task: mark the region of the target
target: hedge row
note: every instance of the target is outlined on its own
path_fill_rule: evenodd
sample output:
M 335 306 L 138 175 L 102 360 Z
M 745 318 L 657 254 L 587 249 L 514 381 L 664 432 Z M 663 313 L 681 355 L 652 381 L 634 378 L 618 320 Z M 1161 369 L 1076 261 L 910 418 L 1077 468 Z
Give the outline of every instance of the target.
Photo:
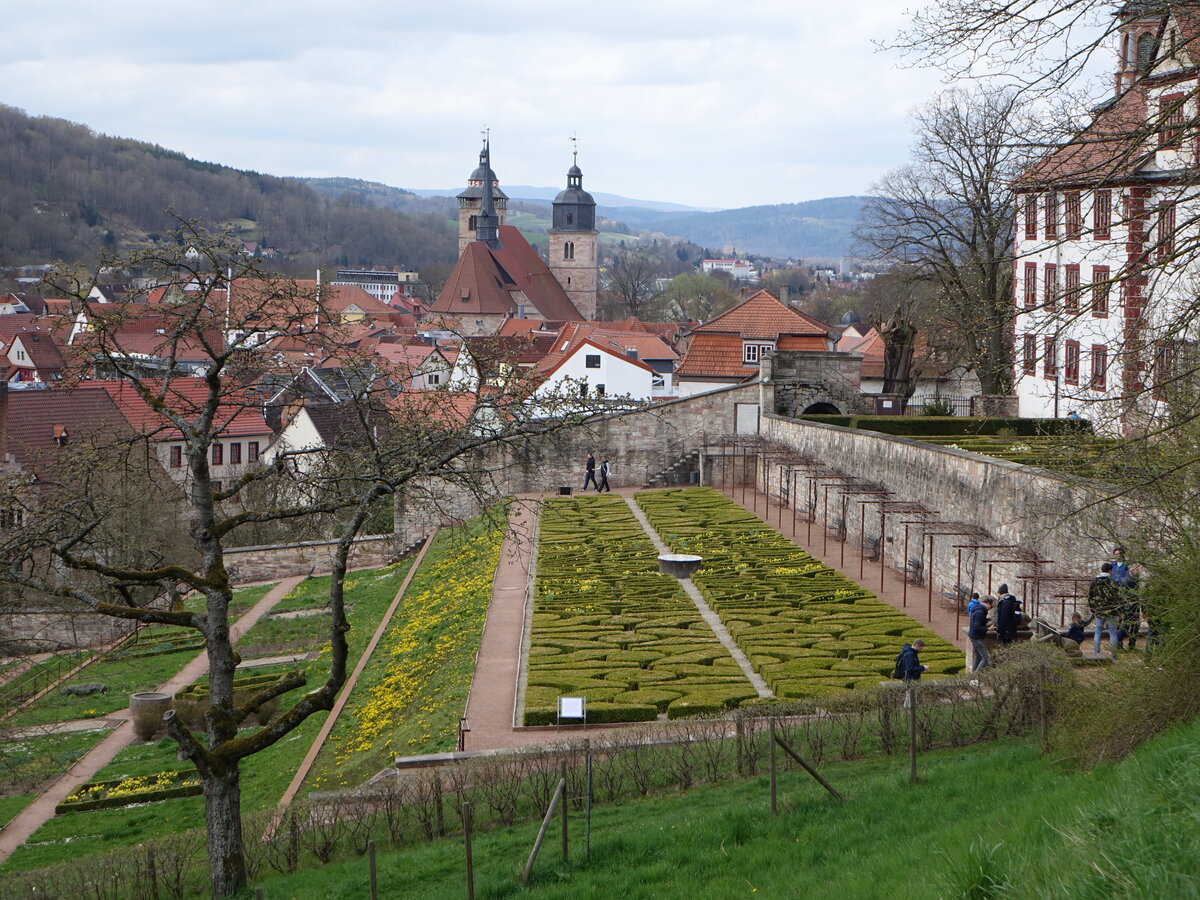
M 287 672 L 278 671 L 258 673 L 234 678 L 233 683 L 234 691 L 258 690 L 277 683 L 285 677 Z M 209 683 L 206 681 L 187 685 L 175 693 L 175 699 L 199 699 L 207 697 L 209 693 Z
M 963 669 L 964 655 L 950 644 L 801 549 L 726 498 L 706 487 L 639 493 L 636 500 L 664 541 L 676 551 L 703 555 L 704 563 L 692 578 L 756 670 L 780 698 L 817 697 L 876 685 L 890 676 L 899 647 L 921 636 L 927 643 L 921 659 L 934 675 L 952 674 Z
M 912 416 L 856 416 L 806 415 L 798 418 L 824 424 L 897 435 L 920 437 L 931 435 L 992 435 L 1004 432 L 1022 436 L 1080 434 L 1093 434 L 1090 421 L 1082 419 Z
M 203 792 L 196 769 L 166 771 L 150 775 L 94 782 L 84 784 L 55 807 L 56 814 L 112 808 L 182 797 L 196 796 Z
M 523 720 L 527 726 L 554 723 L 558 696 L 586 696 L 588 722 L 647 721 L 663 714 L 674 717 L 730 708 L 758 695 L 673 577 L 657 573 L 657 551 L 624 501 L 616 496 L 553 499 L 545 506 L 541 521 L 534 607 Z

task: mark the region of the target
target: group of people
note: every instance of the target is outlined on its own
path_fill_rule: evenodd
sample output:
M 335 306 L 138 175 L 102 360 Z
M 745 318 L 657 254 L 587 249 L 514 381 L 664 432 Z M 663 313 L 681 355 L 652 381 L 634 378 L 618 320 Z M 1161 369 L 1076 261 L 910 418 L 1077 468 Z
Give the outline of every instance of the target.
M 1123 548 L 1117 546 L 1113 553 L 1114 560 L 1102 564 L 1100 574 L 1091 580 L 1088 592 L 1088 605 L 1095 625 L 1094 640 L 1094 653 L 1100 655 L 1102 636 L 1106 626 L 1109 634 L 1109 649 L 1112 656 L 1122 645 L 1123 640 L 1128 649 L 1136 648 L 1142 617 L 1138 575 L 1126 561 Z
M 582 490 L 587 491 L 589 484 L 593 486 L 597 492 L 611 491 L 608 480 L 611 469 L 608 459 L 603 458 L 598 468 L 593 452 L 589 450 L 585 464 L 586 470 L 585 479 Z

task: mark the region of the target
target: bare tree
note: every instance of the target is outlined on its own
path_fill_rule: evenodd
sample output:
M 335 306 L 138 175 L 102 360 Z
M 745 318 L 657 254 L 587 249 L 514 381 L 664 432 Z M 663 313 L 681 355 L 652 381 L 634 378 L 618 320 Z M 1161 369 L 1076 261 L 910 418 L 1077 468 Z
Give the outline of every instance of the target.
M 1015 136 L 1034 127 L 1015 92 L 986 88 L 970 92 L 952 90 L 942 93 L 914 114 L 917 137 L 913 162 L 884 176 L 862 211 L 856 235 L 866 254 L 904 267 L 908 277 L 927 282 L 934 294 L 929 325 L 950 321 L 963 337 L 964 363 L 975 370 L 985 394 L 1006 395 L 1012 387 L 1011 331 L 1014 208 L 1011 184 L 1029 160 L 1028 153 Z
M 918 336 L 927 323 L 931 305 L 929 284 L 916 274 L 900 266 L 872 280 L 864 291 L 863 311 L 871 325 L 877 330 L 884 343 L 884 363 L 882 393 L 911 397 L 922 370 L 921 361 L 917 356 Z
M 664 271 L 660 261 L 646 250 L 637 249 L 631 250 L 626 249 L 618 252 L 606 270 L 605 298 L 608 309 L 615 314 L 642 317 L 646 309 L 661 296 L 662 292 L 658 285 Z
M 3 480 L 5 508 L 28 509 L 24 527 L 2 531 L 0 579 L 118 619 L 186 627 L 203 634 L 211 681 L 202 732 L 167 714 L 167 731 L 199 772 L 203 786 L 212 894 L 225 897 L 243 890 L 247 878 L 241 821 L 240 762 L 278 742 L 314 713 L 329 709 L 346 678 L 348 618 L 343 594 L 351 546 L 381 502 L 420 502 L 443 491 L 486 495 L 495 463 L 487 455 L 582 421 L 592 411 L 576 397 L 555 408 L 552 398 L 539 397 L 539 416 L 527 413 L 528 384 L 515 383 L 474 393 L 414 392 L 392 395 L 395 382 L 375 359 L 357 358 L 316 291 L 260 271 L 235 242 L 186 221 L 170 246 L 140 253 L 123 262 L 157 276 L 162 284 L 153 349 L 128 347 L 129 323 L 146 314 L 147 303 L 118 303 L 89 309 L 90 333 L 78 349 L 77 373 L 100 367 L 113 375 L 134 427 L 65 446 L 36 484 L 23 472 Z M 299 670 L 247 699 L 234 695 L 234 677 L 239 659 L 229 634 L 233 584 L 224 554 L 241 530 L 257 525 L 308 522 L 336 537 L 329 598 L 329 677 L 279 709 L 260 727 L 239 731 L 246 720 L 307 683 Z M 336 355 L 349 369 L 355 395 L 343 405 L 344 439 L 320 451 L 286 450 L 230 481 L 218 483 L 212 471 L 214 448 L 258 401 L 250 388 L 268 372 L 287 377 L 304 364 L 305 354 Z M 113 483 L 138 486 L 138 493 L 175 513 L 173 527 L 160 519 L 147 536 L 121 512 L 131 508 L 126 492 L 113 490 Z M 85 297 L 90 280 L 80 274 L 58 279 L 59 289 Z M 164 439 L 179 449 L 176 481 L 165 477 Z M 201 358 L 200 378 L 180 375 L 183 360 Z M 201 599 L 199 608 L 172 601 L 188 593 Z

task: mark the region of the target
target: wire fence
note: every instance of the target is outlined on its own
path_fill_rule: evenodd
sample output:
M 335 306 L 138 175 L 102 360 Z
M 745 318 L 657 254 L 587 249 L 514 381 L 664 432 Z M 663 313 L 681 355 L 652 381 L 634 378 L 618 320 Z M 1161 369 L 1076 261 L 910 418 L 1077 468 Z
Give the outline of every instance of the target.
M 267 810 L 245 816 L 246 860 L 252 881 L 364 853 L 372 840 L 397 848 L 463 833 L 462 810 L 471 808 L 476 830 L 540 820 L 556 793 L 565 766 L 567 808 L 577 813 L 588 804 L 614 803 L 706 784 L 753 777 L 770 771 L 773 735 L 778 735 L 810 765 L 907 753 L 911 744 L 920 751 L 974 744 L 1045 729 L 1053 714 L 1054 693 L 1047 688 L 1065 676 L 1066 658 L 1040 647 L 1015 650 L 1006 665 L 977 673 L 975 678 L 949 678 L 911 684 L 885 683 L 878 689 L 816 699 L 743 708 L 721 718 L 693 719 L 601 732 L 542 749 L 499 753 L 436 769 L 397 773 L 346 793 L 313 795 L 282 812 Z M 0 881 L 0 900 L 35 895 L 43 898 L 153 896 L 181 897 L 204 891 L 207 881 L 203 833 L 194 830 L 147 843 L 134 852 L 131 848 L 30 873 L 13 874 Z M 788 758 L 783 767 L 800 767 Z

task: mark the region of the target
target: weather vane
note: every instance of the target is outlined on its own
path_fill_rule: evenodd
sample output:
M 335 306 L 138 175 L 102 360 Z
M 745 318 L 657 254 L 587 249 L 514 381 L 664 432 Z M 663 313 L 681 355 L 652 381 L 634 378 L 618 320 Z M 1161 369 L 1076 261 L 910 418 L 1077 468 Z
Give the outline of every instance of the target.
M 573 146 L 573 163 L 577 164 L 578 147 L 577 144 L 577 132 L 573 132 L 571 136 L 570 135 L 570 140 Z
M 481 131 L 481 135 L 483 136 L 483 141 L 485 145 L 489 145 L 490 133 L 490 127 L 484 125 Z

